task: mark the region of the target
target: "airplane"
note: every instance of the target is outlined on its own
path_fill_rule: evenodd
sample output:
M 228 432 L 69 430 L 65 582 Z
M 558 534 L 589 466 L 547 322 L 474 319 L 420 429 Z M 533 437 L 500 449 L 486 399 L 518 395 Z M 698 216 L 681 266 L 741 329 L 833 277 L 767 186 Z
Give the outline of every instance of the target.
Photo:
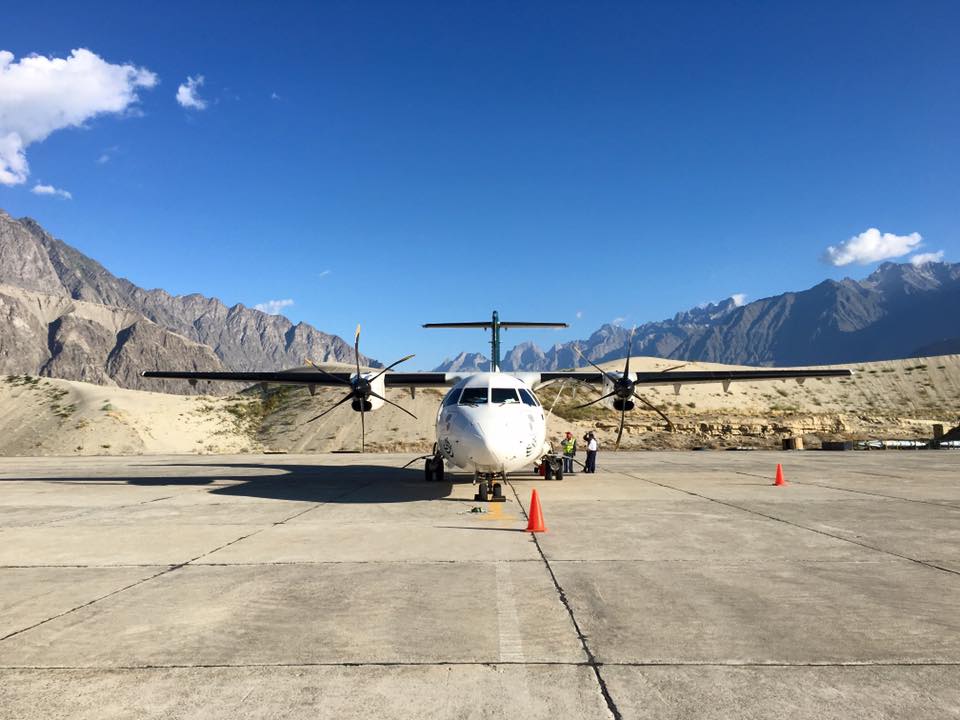
M 449 388 L 438 409 L 436 421 L 436 440 L 433 452 L 423 458 L 426 481 L 443 481 L 446 464 L 473 472 L 477 501 L 503 502 L 502 483 L 509 474 L 543 464 L 546 479 L 563 479 L 561 457 L 553 453 L 546 439 L 546 413 L 534 390 L 554 381 L 572 381 L 601 387 L 601 397 L 576 407 L 585 407 L 600 403 L 621 413 L 616 445 L 617 449 L 623 432 L 626 411 L 634 410 L 636 399 L 655 410 L 661 412 L 638 393 L 637 387 L 674 386 L 676 393 L 683 384 L 721 383 L 725 392 L 731 382 L 794 379 L 801 383 L 808 378 L 851 377 L 849 369 L 763 369 L 708 371 L 683 371 L 681 365 L 654 372 L 630 372 L 630 359 L 633 337 L 631 333 L 623 372 L 606 371 L 578 352 L 594 370 L 568 370 L 533 372 L 500 370 L 500 331 L 511 328 L 564 328 L 566 323 L 500 321 L 498 311 L 493 311 L 491 321 L 428 323 L 423 328 L 477 328 L 491 331 L 491 367 L 489 372 L 393 372 L 393 368 L 415 356 L 408 355 L 381 369 L 362 369 L 359 360 L 360 325 L 355 332 L 355 372 L 329 371 L 308 360 L 311 369 L 264 372 L 143 371 L 143 378 L 184 379 L 194 385 L 200 380 L 296 385 L 306 385 L 313 395 L 318 386 L 340 387 L 348 390 L 341 400 L 306 422 L 314 422 L 346 402 L 361 416 L 361 450 L 365 448 L 365 414 L 389 404 L 416 418 L 411 412 L 386 397 L 386 388 Z

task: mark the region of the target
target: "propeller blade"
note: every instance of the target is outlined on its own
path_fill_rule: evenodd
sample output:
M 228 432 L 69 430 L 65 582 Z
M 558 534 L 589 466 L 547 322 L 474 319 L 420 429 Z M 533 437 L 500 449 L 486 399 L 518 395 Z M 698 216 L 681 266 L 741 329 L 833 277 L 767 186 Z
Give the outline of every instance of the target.
M 667 424 L 669 428 L 672 432 L 674 425 L 668 416 L 667 416 L 657 407 L 641 396 L 634 392 L 633 397 L 640 401 L 646 406 L 657 413 Z
M 581 409 L 597 403 L 603 400 L 613 396 L 617 393 L 611 392 L 606 395 L 604 395 L 594 400 L 584 404 L 576 406 L 572 409 Z
M 308 364 L 321 373 L 342 384 L 351 385 L 349 381 L 345 380 L 334 375 L 326 371 L 310 359 L 306 359 L 306 363 Z
M 307 421 L 305 422 L 309 423 L 314 421 L 324 416 L 336 408 L 349 400 L 353 397 L 353 393 L 351 392 L 344 397 L 334 405 L 323 412 Z
M 629 336 L 628 343 L 628 350 L 625 364 L 624 373 L 623 373 L 625 378 L 629 379 L 629 370 L 630 362 L 632 351 L 632 343 L 636 327 L 634 326 Z M 621 428 L 622 430 L 622 423 Z M 619 440 L 618 443 L 619 446 Z
M 361 427 L 361 453 L 365 452 L 365 418 L 364 401 L 362 398 L 360 401 Z
M 394 402 L 382 396 L 377 393 L 371 391 L 370 395 L 379 399 L 401 410 L 409 415 L 415 419 L 418 419 L 414 414 L 405 408 Z
M 615 383 L 617 379 L 615 376 L 601 368 L 583 354 L 580 350 L 578 346 L 574 345 L 574 349 L 578 355 L 611 381 Z
M 683 363 L 678 365 L 677 365 L 666 368 L 660 371 L 661 373 L 665 373 L 682 368 L 690 364 L 688 363 Z
M 355 356 L 357 375 L 358 379 L 360 376 L 359 346 L 360 331 L 361 327 L 359 323 L 358 323 L 355 334 Z
M 616 441 L 615 446 L 615 450 L 618 450 L 620 445 L 622 435 L 624 427 L 625 417 L 625 410 L 621 409 L 620 416 L 620 422 Z
M 410 354 L 398 360 L 386 367 L 381 370 L 374 376 L 370 380 L 371 383 L 382 375 L 386 372 L 390 370 L 394 367 L 414 357 L 414 354 Z

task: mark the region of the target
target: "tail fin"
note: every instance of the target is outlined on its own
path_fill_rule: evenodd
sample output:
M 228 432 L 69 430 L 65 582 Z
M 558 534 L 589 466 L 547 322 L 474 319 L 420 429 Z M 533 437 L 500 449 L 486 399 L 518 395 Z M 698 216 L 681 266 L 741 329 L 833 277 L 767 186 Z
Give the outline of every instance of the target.
M 493 311 L 491 321 L 440 323 L 427 323 L 422 326 L 426 328 L 464 328 L 491 329 L 491 349 L 492 353 L 491 362 L 491 369 L 496 372 L 500 370 L 500 329 L 519 328 L 564 328 L 569 326 L 565 323 L 541 322 L 500 321 L 498 311 Z

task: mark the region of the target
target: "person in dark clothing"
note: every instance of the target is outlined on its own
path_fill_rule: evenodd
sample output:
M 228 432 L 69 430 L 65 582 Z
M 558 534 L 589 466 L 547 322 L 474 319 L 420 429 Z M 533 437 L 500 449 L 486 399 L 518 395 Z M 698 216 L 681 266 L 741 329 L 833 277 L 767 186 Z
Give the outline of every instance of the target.
M 598 448 L 598 443 L 593 432 L 588 432 L 584 437 L 586 444 L 586 459 L 584 471 L 586 473 L 595 473 L 596 469 L 596 459 Z

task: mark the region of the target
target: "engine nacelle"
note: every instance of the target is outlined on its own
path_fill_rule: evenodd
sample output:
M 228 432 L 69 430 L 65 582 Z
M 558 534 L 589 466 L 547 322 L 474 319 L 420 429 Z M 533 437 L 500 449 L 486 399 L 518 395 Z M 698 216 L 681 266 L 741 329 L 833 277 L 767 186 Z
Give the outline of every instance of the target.
M 384 401 L 372 395 L 363 402 L 363 411 L 368 412 L 379 409 L 384 405 Z M 382 374 L 370 383 L 373 392 L 383 397 L 386 397 L 385 382 L 385 378 Z M 356 412 L 361 412 L 361 401 L 355 397 L 351 402 L 351 409 Z M 379 371 L 361 373 L 361 377 L 367 380 L 371 380 Z M 351 381 L 355 381 L 357 374 L 355 373 L 351 373 Z

